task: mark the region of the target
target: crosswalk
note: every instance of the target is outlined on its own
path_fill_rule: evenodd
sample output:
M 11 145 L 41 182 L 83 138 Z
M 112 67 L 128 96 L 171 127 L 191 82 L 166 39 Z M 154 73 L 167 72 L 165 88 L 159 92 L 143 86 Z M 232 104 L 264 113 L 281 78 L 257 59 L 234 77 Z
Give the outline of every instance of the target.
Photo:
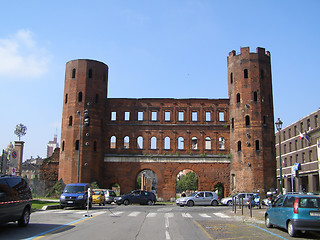
M 145 213 L 147 212 L 131 211 L 133 212 L 127 211 L 111 211 L 113 210 L 105 211 L 95 211 L 89 210 L 90 215 L 95 215 L 106 214 L 112 217 L 113 216 L 126 216 L 132 218 L 140 216 L 144 214 L 146 214 L 146 218 L 154 218 L 160 216 L 164 216 L 165 218 L 169 218 L 180 217 L 192 219 L 193 218 L 201 218 L 205 219 L 216 218 L 228 219 L 232 218 L 228 215 L 220 212 L 214 213 L 197 213 L 175 212 L 160 212 L 162 211 L 155 212 L 151 212 Z M 62 210 L 52 210 L 48 211 L 36 212 L 39 214 L 44 214 L 50 212 L 50 213 L 59 214 L 74 214 L 83 215 L 88 213 L 87 211 L 82 211 Z

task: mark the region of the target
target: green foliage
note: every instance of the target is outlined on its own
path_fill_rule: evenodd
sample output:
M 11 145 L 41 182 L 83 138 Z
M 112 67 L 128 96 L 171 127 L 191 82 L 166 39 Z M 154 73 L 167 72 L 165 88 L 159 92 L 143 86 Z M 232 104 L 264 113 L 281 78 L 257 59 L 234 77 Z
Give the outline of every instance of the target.
M 59 197 L 64 188 L 64 185 L 59 181 L 57 181 L 57 182 L 50 190 L 46 196 L 47 197 Z
M 141 177 L 140 174 L 137 178 L 137 189 L 141 189 Z
M 190 172 L 185 175 L 183 175 L 177 183 L 177 192 L 181 192 L 189 190 L 194 191 L 198 190 L 198 177 L 196 173 L 194 172 Z
M 91 183 L 92 190 L 93 189 L 99 189 L 100 188 L 97 182 L 95 181 Z

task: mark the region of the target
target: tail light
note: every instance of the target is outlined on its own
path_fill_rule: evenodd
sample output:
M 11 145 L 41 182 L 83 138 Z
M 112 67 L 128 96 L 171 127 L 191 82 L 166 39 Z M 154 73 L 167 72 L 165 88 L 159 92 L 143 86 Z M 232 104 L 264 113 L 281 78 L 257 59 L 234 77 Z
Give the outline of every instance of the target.
M 296 214 L 300 213 L 299 212 L 299 198 L 295 198 L 295 200 L 293 208 L 293 212 Z

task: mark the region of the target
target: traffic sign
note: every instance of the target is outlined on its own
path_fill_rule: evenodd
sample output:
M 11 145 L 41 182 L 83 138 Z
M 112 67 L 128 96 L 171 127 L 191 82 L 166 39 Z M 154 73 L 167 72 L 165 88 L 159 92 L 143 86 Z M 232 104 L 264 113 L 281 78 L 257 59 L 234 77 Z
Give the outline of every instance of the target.
M 17 158 L 18 154 L 16 150 L 13 150 L 11 156 L 12 154 L 12 158 L 15 159 Z

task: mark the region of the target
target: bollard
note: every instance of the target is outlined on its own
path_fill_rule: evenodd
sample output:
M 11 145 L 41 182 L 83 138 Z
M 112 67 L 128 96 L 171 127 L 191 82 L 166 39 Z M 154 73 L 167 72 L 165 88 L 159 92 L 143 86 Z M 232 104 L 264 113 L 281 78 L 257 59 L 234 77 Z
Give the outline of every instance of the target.
M 249 204 L 250 208 L 250 216 L 252 219 L 252 211 L 253 205 L 252 207 L 251 200 Z
M 233 202 L 233 206 L 235 210 L 235 215 L 236 213 L 236 198 L 234 196 L 233 199 L 234 197 Z
M 242 216 L 243 214 L 243 198 L 241 198 L 241 204 Z

